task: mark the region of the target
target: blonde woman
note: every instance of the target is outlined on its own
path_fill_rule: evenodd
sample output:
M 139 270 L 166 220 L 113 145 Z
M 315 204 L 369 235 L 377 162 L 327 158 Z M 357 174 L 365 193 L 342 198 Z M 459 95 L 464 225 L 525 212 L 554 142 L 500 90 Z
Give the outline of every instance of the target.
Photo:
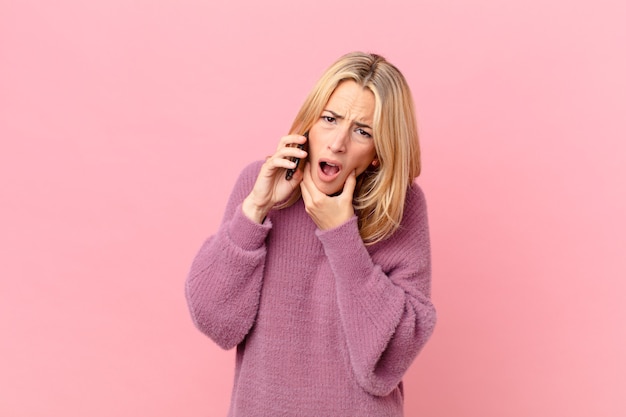
M 403 416 L 403 375 L 431 335 L 437 319 L 430 298 L 431 273 L 429 236 L 424 196 L 414 179 L 420 174 L 420 156 L 413 103 L 408 85 L 400 72 L 381 56 L 356 52 L 341 57 L 323 75 L 305 101 L 288 134 L 280 140 L 273 156 L 248 166 L 240 176 L 231 195 L 220 229 L 203 244 L 193 263 L 186 285 L 186 294 L 192 317 L 197 327 L 226 350 L 237 346 L 235 379 L 229 416 L 326 416 Z

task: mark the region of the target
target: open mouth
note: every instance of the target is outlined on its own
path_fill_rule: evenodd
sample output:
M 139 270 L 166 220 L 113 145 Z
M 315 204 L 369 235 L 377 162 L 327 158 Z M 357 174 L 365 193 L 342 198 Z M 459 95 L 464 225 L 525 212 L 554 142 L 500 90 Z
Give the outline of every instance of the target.
M 339 172 L 340 170 L 340 166 L 338 165 L 323 161 L 322 160 L 319 165 L 322 172 L 327 176 L 332 177 L 336 176 Z

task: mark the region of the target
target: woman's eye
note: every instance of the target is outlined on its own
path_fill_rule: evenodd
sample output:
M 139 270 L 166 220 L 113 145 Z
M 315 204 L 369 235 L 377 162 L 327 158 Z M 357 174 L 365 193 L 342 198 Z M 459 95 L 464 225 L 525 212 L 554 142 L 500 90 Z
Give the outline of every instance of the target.
M 330 116 L 322 116 L 322 117 L 325 121 L 330 123 L 334 123 L 336 119 L 334 117 Z
M 356 130 L 359 135 L 369 138 L 371 138 L 371 136 L 368 132 L 360 128 Z

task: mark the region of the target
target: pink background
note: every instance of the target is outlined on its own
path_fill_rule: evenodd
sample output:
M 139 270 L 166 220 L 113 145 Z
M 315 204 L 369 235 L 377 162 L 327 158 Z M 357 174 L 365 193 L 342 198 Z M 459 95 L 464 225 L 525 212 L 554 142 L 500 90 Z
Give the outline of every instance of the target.
M 184 300 L 183 283 L 191 260 L 202 240 L 216 229 L 232 184 L 243 165 L 270 154 L 318 76 L 337 56 L 355 49 L 382 53 L 403 70 L 415 93 L 424 158 L 422 184 L 429 202 L 434 262 L 434 296 L 440 319 L 435 334 L 406 377 L 406 416 L 626 416 L 626 283 L 626 127 L 626 7 L 623 1 L 424 0 L 420 1 L 313 1 L 225 2 L 184 0 L 0 1 L 0 255 L 0 416 L 225 416 L 232 382 L 233 352 L 224 352 L 193 328 Z

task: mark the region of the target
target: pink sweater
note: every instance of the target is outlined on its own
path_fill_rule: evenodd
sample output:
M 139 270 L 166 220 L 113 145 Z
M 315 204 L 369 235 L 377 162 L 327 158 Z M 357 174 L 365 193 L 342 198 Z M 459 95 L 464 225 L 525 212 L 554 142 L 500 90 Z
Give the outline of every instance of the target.
M 277 417 L 281 416 L 316 417 L 403 416 L 402 377 L 432 333 L 436 320 L 435 310 L 430 300 L 430 250 L 425 201 L 419 186 L 413 185 L 409 191 L 401 228 L 386 241 L 366 247 L 360 238 L 356 217 L 332 230 L 320 231 L 305 212 L 302 200 L 287 209 L 271 211 L 263 224 L 255 224 L 242 213 L 241 204 L 252 188 L 262 164 L 258 162 L 246 167 L 238 180 L 229 201 L 220 229 L 203 244 L 193 263 L 186 284 L 186 294 L 192 317 L 198 328 L 226 350 L 237 346 L 235 377 L 229 417 Z

